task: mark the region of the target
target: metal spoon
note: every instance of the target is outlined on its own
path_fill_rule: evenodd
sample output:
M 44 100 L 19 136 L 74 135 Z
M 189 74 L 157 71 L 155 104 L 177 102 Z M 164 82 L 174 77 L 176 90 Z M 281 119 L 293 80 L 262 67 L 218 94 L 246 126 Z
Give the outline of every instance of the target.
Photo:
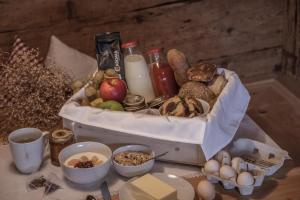
M 148 161 L 154 159 L 156 159 L 165 155 L 169 152 L 167 151 L 163 153 L 162 153 L 150 158 L 151 159 L 146 160 Z

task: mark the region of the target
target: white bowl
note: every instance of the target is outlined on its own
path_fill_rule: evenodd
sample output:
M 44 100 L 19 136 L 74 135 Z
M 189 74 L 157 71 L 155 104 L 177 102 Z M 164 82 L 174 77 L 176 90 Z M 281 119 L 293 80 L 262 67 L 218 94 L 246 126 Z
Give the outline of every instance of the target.
M 152 169 L 154 165 L 155 159 L 152 159 L 141 164 L 142 165 L 132 166 L 128 166 L 122 165 L 118 163 L 114 160 L 114 156 L 119 153 L 127 151 L 140 151 L 148 153 L 152 156 L 154 157 L 155 156 L 155 152 L 150 149 L 149 147 L 142 145 L 126 145 L 115 150 L 113 153 L 112 159 L 113 165 L 116 171 L 121 175 L 127 177 L 132 177 L 144 174 L 148 172 Z
M 75 183 L 82 184 L 89 184 L 98 182 L 103 181 L 104 178 L 107 174 L 110 168 L 111 164 L 111 159 L 112 153 L 111 149 L 107 146 L 101 143 L 95 142 L 79 142 L 81 143 L 76 143 L 69 146 L 65 148 L 60 152 L 59 156 L 59 160 L 64 176 L 71 181 Z M 78 153 L 82 153 L 83 152 L 93 152 L 100 153 L 107 157 L 107 160 L 103 163 L 90 168 L 73 168 L 65 166 L 64 163 L 69 157 L 73 155 Z

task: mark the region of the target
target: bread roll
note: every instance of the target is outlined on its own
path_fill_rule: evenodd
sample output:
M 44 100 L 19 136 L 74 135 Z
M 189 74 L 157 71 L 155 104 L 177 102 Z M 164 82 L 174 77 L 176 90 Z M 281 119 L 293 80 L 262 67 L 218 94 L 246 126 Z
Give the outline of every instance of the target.
M 173 70 L 174 72 L 175 79 L 178 85 L 182 86 L 182 85 L 188 81 L 186 74 L 186 72 L 189 67 L 189 65 L 185 56 L 183 53 L 175 49 L 172 49 L 168 51 L 167 55 L 167 59 L 169 64 Z
M 183 98 L 188 97 L 198 98 L 203 100 L 209 103 L 212 109 L 212 107 L 215 101 L 216 97 L 212 91 L 204 84 L 200 82 L 193 81 L 189 81 L 183 85 L 182 86 L 180 90 L 178 95 Z
M 208 88 L 217 96 L 219 96 L 223 89 L 227 83 L 227 82 L 226 78 L 222 75 L 215 75 L 212 81 L 208 84 Z
M 217 69 L 216 65 L 213 64 L 201 63 L 192 67 L 187 70 L 187 76 L 190 81 L 195 81 L 206 82 L 204 83 L 211 81 L 216 73 Z

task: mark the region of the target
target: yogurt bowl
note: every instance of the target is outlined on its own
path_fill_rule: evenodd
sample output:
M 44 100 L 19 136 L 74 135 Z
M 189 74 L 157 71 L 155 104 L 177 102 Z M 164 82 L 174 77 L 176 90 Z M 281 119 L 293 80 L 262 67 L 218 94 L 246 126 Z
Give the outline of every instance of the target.
M 111 149 L 107 146 L 101 143 L 95 142 L 80 142 L 71 145 L 65 148 L 60 152 L 59 156 L 59 160 L 64 176 L 71 181 L 75 183 L 82 184 L 90 184 L 103 181 L 104 178 L 107 174 L 110 168 L 111 164 L 111 159 L 112 153 Z M 96 155 L 95 153 L 99 155 L 100 159 L 99 164 L 85 168 L 82 164 L 75 167 L 70 166 L 68 162 L 72 156 L 79 155 L 84 155 L 86 152 L 86 158 L 90 154 Z

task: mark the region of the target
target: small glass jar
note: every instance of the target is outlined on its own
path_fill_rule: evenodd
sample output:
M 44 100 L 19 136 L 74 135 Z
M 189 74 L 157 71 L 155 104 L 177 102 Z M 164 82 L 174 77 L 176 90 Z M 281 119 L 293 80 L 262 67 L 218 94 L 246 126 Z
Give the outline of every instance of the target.
M 49 136 L 50 151 L 51 163 L 56 166 L 60 166 L 59 160 L 58 157 L 59 154 L 62 149 L 74 143 L 74 135 L 71 131 L 63 129 L 62 129 L 52 132 Z
M 147 52 L 149 59 L 149 65 L 151 78 L 154 90 L 156 97 L 160 97 L 161 96 L 165 99 L 171 98 L 171 97 L 175 96 L 178 92 L 178 86 L 175 79 L 174 75 L 174 71 L 172 69 L 169 65 L 164 56 L 163 56 L 160 48 L 156 48 L 152 49 Z

